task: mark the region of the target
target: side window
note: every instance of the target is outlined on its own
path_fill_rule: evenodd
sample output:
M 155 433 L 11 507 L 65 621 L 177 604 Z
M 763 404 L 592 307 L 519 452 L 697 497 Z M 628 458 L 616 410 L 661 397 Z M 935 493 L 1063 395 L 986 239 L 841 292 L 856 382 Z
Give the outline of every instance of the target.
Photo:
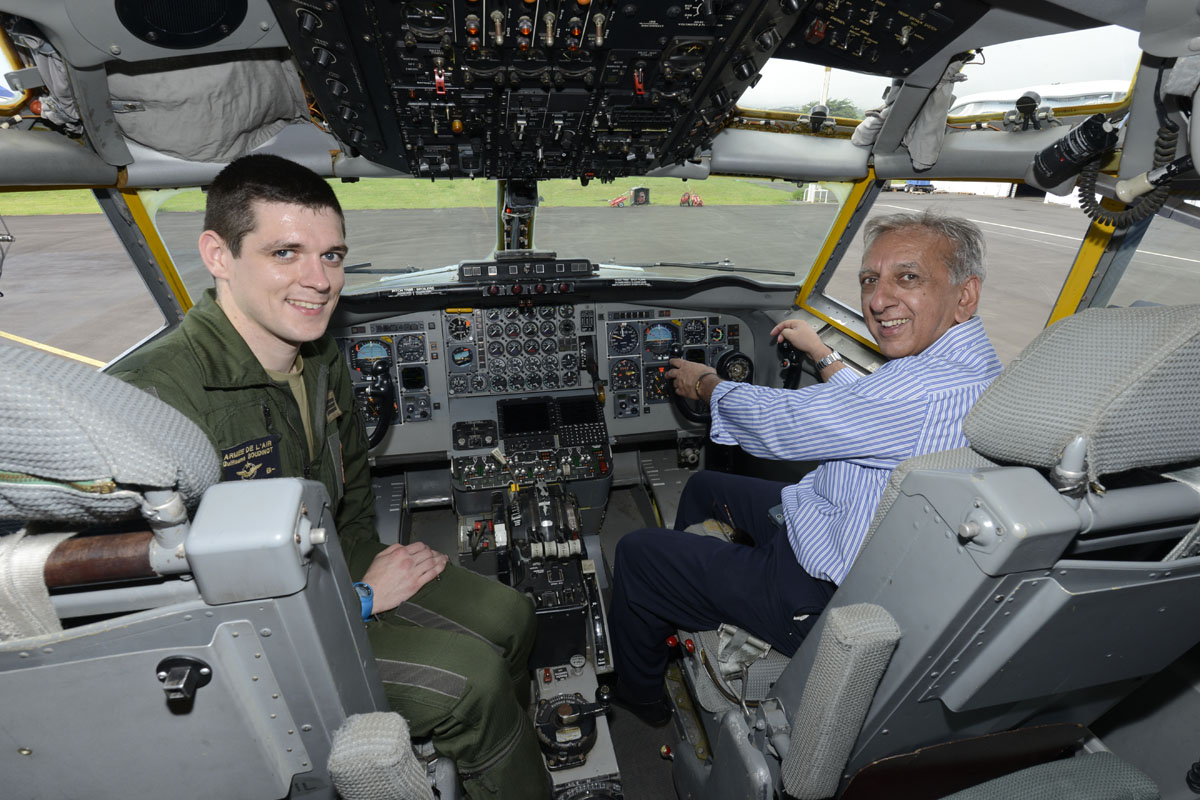
M 945 215 L 965 217 L 979 226 L 985 236 L 987 275 L 978 312 L 1002 362 L 1008 363 L 1043 329 L 1090 222 L 1078 209 L 1045 202 L 1042 196 L 1007 196 L 1015 192 L 1012 183 L 899 182 L 889 187 L 895 190 L 879 194 L 866 219 L 904 212 L 922 212 L 928 208 Z M 847 315 L 861 322 L 860 295 L 857 277 L 863 254 L 862 241 L 865 222 L 836 267 L 816 285 L 821 297 L 810 299 L 810 304 L 820 307 L 820 300 L 844 310 Z
M 1151 304 L 1176 305 L 1200 303 L 1200 283 L 1195 278 L 1196 268 L 1200 263 L 1196 246 L 1198 234 L 1195 228 L 1200 226 L 1200 208 L 1192 201 L 1187 201 L 1186 209 L 1191 214 L 1179 215 L 1187 222 L 1183 225 L 1175 219 L 1156 216 L 1151 222 L 1138 247 L 1125 264 L 1123 273 L 1112 269 L 1088 305 L 1095 307 Z
M 162 327 L 165 320 L 90 190 L 0 192 L 0 214 L 12 237 L 0 274 L 0 336 L 36 347 L 62 351 L 63 355 L 99 365 L 110 361 Z

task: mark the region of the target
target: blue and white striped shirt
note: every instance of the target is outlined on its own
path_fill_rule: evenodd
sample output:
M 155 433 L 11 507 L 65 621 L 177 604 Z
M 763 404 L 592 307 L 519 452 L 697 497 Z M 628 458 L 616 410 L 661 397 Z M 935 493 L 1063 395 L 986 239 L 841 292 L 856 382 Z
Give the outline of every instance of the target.
M 861 378 L 848 368 L 836 371 L 827 382 L 792 391 L 722 381 L 715 387 L 711 401 L 713 442 L 739 445 L 752 454 L 767 458 L 824 462 L 800 481 L 782 491 L 789 540 L 799 562 L 809 575 L 840 584 L 847 574 L 865 536 L 891 472 L 902 461 L 914 456 L 966 446 L 961 424 L 972 405 L 1002 368 L 978 316 L 952 327 L 922 353 L 887 362 L 872 374 Z

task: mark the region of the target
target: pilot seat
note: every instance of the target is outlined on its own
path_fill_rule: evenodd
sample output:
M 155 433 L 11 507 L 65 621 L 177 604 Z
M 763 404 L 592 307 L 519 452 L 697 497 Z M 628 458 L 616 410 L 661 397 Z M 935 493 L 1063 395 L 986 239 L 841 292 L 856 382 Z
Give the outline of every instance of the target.
M 1155 783 L 1106 749 L 1086 728 L 1143 682 L 1200 642 L 1200 616 L 1193 611 L 1200 577 L 1200 430 L 1200 306 L 1088 309 L 1043 331 L 983 394 L 963 424 L 970 447 L 912 458 L 896 468 L 853 568 L 793 658 L 784 658 L 741 630 L 679 633 L 692 644 L 682 661 L 682 683 L 673 687 L 678 706 L 695 707 L 700 725 L 682 724 L 688 740 L 673 765 L 680 797 L 709 798 L 786 796 L 803 799 L 895 796 L 983 800 L 992 797 L 1157 798 Z
M 390 713 L 359 616 L 361 610 L 341 553 L 325 488 L 317 482 L 287 479 L 218 483 L 220 464 L 205 435 L 181 414 L 139 389 L 74 362 L 18 346 L 0 346 L 0 678 L 6 747 L 0 748 L 0 767 L 8 797 L 334 798 L 336 789 L 347 800 L 383 797 L 431 798 L 434 782 L 446 797 L 457 797 L 453 767 L 437 757 L 415 758 L 403 718 Z

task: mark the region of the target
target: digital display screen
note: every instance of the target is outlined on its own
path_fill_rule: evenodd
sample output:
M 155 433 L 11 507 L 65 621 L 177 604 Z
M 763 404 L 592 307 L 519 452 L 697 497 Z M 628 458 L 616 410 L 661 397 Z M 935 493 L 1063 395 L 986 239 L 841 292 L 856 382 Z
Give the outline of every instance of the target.
M 527 400 L 523 400 L 498 404 L 499 422 L 502 436 L 507 437 L 547 432 L 551 429 L 549 398 L 534 398 Z
M 595 423 L 599 421 L 598 413 L 599 407 L 594 398 L 585 396 L 558 400 L 559 418 L 562 425 L 573 425 Z

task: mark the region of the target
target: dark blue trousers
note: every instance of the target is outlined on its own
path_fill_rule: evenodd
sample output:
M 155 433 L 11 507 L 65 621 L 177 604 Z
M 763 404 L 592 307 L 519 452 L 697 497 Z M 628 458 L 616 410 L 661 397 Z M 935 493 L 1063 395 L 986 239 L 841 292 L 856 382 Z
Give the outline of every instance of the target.
M 621 539 L 616 550 L 609 622 L 621 692 L 633 702 L 651 702 L 660 698 L 669 653 L 665 640 L 678 629 L 709 630 L 724 622 L 749 630 L 788 656 L 794 653 L 837 587 L 833 583 L 811 577 L 799 566 L 784 529 L 770 522 L 767 510 L 779 503 L 781 490 L 790 484 L 702 470 L 685 485 L 673 530 L 652 528 L 633 531 Z M 688 526 L 709 518 L 731 523 L 753 537 L 754 547 L 682 532 Z M 793 618 L 802 615 L 813 615 L 801 621 Z

